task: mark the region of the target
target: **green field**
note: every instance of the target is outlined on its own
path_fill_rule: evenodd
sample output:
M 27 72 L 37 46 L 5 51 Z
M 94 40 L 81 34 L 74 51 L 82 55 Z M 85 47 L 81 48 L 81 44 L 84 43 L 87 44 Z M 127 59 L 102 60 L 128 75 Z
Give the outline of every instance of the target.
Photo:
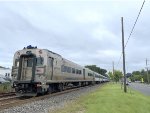
M 0 84 L 0 93 L 12 92 L 10 91 L 12 91 L 11 86 L 11 84 L 9 83 L 2 83 L 4 84 Z
M 99 88 L 98 90 L 87 95 L 82 97 L 76 101 L 68 103 L 63 109 L 60 109 L 56 111 L 53 112 L 56 113 L 150 113 L 150 96 L 146 96 L 136 91 L 134 91 L 130 89 L 128 89 L 128 93 L 124 93 L 122 89 L 121 91 L 121 87 L 120 84 L 117 84 L 109 83 Z

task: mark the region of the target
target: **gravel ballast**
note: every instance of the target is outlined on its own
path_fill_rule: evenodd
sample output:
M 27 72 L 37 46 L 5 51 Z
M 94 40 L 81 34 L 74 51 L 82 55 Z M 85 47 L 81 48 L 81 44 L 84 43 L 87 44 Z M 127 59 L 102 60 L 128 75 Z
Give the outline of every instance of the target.
M 87 87 L 86 88 L 71 92 L 52 97 L 42 100 L 38 101 L 33 101 L 35 102 L 25 104 L 15 107 L 14 107 L 0 111 L 0 113 L 50 113 L 50 111 L 53 111 L 59 108 L 62 108 L 68 103 L 79 98 L 81 96 L 89 93 L 95 90 L 102 85 L 95 85 L 97 86 Z

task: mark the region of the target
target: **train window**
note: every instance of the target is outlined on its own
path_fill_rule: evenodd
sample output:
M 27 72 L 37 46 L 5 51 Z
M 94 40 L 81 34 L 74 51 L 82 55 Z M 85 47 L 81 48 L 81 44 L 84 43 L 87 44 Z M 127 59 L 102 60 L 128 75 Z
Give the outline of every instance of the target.
M 63 72 L 67 72 L 67 66 L 62 65 L 61 68 L 62 73 Z
M 72 68 L 72 73 L 75 73 L 75 68 Z
M 78 69 L 76 69 L 76 74 L 78 74 Z
M 36 65 L 39 66 L 43 65 L 43 61 L 44 61 L 43 57 L 37 57 L 36 60 Z
M 90 73 L 88 73 L 88 76 L 94 76 Z
M 82 74 L 82 72 L 83 71 L 79 70 L 79 74 Z
M 100 76 L 95 74 L 95 77 L 98 78 L 100 78 L 98 77 Z
M 70 73 L 71 73 L 71 67 L 67 67 L 67 72 Z
M 32 67 L 33 59 L 29 58 L 31 59 L 27 59 L 27 67 Z
M 19 59 L 16 59 L 15 62 L 15 66 L 18 67 L 19 67 Z
M 67 72 L 67 66 L 64 66 L 64 72 Z

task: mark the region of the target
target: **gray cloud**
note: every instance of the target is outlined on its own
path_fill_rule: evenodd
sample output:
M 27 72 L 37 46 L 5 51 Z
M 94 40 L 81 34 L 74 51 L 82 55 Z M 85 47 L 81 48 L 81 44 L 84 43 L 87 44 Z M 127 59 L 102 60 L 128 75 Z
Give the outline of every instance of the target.
M 19 49 L 30 44 L 38 46 L 40 48 L 45 48 L 53 51 L 60 54 L 64 57 L 81 65 L 94 64 L 106 69 L 111 70 L 113 60 L 117 65 L 121 52 L 121 17 L 124 16 L 125 32 L 126 41 L 139 10 L 141 5 L 141 1 L 118 1 L 82 1 L 62 2 L 58 1 L 44 2 L 1 2 L 0 7 L 0 35 L 1 39 L 0 44 L 0 49 L 2 50 L 0 53 L 0 64 L 7 67 L 11 67 L 12 65 L 13 54 Z M 130 40 L 126 49 L 127 67 L 129 72 L 130 71 L 144 68 L 144 61 L 146 57 L 150 58 L 148 51 L 150 50 L 149 41 L 149 18 L 148 14 L 149 8 L 149 2 L 146 2 L 141 15 L 137 24 L 134 32 Z M 121 69 L 122 64 L 120 63 L 117 68 Z

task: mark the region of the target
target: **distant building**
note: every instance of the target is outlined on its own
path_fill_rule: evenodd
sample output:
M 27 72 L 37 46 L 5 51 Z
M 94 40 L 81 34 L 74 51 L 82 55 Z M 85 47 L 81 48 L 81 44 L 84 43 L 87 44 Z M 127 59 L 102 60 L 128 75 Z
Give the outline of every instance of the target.
M 9 68 L 5 68 L 0 66 L 0 77 L 7 78 L 11 78 L 11 69 Z

